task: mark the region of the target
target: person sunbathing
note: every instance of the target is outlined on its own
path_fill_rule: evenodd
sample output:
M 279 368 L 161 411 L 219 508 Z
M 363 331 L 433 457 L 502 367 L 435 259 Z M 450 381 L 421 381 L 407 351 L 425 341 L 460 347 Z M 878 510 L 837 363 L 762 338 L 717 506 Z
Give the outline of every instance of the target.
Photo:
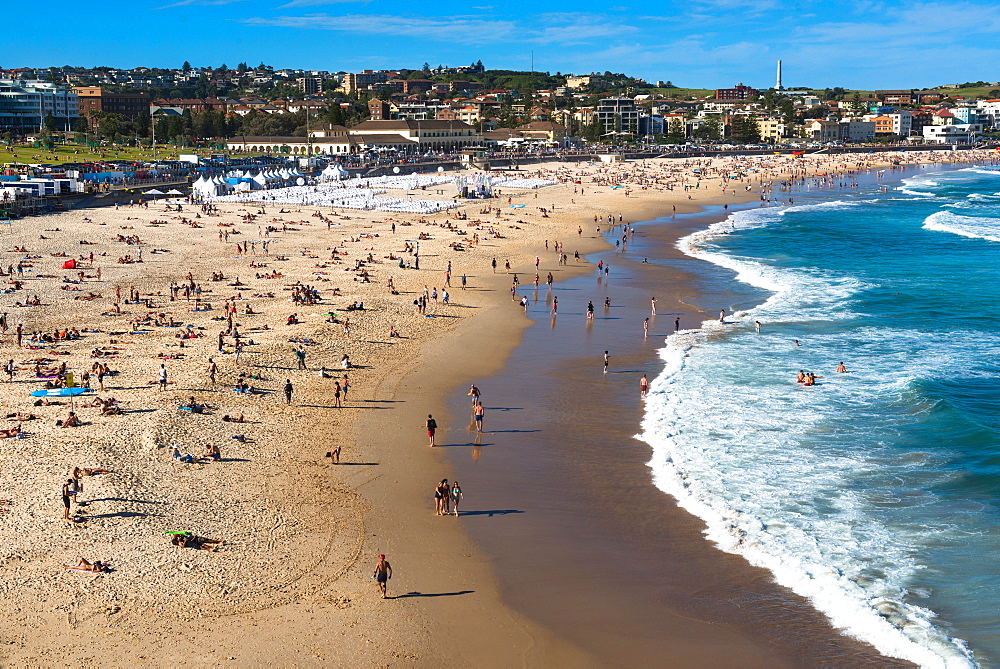
M 185 409 L 190 409 L 192 413 L 203 413 L 207 407 L 206 405 L 196 402 L 195 397 L 190 397 L 188 402 L 180 406 Z
M 175 445 L 173 448 L 172 456 L 176 461 L 188 464 L 195 462 L 195 458 L 190 454 L 181 454 L 178 447 Z
M 85 572 L 98 573 L 111 571 L 106 563 L 98 560 L 92 563 L 81 557 L 75 565 L 63 565 L 67 570 L 71 570 Z
M 224 415 L 222 419 L 225 422 L 243 423 L 245 420 L 244 416 L 241 412 L 238 416 L 232 417 L 228 415 Z
M 195 535 L 190 533 L 173 535 L 171 543 L 176 546 L 183 548 L 193 548 L 197 550 L 202 550 L 215 551 L 220 546 L 224 544 L 223 540 L 212 539 Z
M 77 480 L 83 476 L 91 476 L 109 473 L 117 473 L 113 470 L 98 468 L 86 468 L 74 467 L 72 474 L 72 477 Z
M 6 420 L 15 421 L 22 421 L 40 419 L 40 416 L 36 415 L 32 413 L 15 413 L 7 414 L 5 417 Z
M 21 433 L 21 429 L 20 425 L 16 425 L 9 429 L 4 430 L 0 430 L 0 439 L 13 438 L 18 437 Z

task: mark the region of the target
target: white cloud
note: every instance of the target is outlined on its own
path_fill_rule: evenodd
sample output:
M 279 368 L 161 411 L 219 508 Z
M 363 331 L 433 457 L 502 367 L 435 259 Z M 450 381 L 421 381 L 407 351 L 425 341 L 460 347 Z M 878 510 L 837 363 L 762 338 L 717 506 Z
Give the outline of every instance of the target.
M 302 16 L 257 17 L 238 20 L 246 25 L 327 30 L 370 35 L 399 36 L 467 43 L 525 42 L 566 45 L 579 44 L 617 37 L 636 32 L 637 27 L 610 21 L 603 16 L 556 13 L 539 15 L 530 20 L 519 21 L 504 19 L 485 18 L 480 16 L 418 17 L 354 14 L 343 15 L 313 14 Z M 319 0 L 292 0 L 311 3 Z
M 327 5 L 356 3 L 368 5 L 372 0 L 292 0 L 286 4 L 278 6 L 278 9 L 284 9 Z

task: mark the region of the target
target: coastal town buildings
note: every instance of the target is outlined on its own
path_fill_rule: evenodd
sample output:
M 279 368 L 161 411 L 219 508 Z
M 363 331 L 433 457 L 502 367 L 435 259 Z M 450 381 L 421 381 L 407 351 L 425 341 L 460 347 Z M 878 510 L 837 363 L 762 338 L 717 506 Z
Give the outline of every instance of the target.
M 100 87 L 76 86 L 71 89 L 78 95 L 78 107 L 80 115 L 93 119 L 99 112 L 119 114 L 127 120 L 134 121 L 140 116 L 150 114 L 151 94 L 144 92 L 119 92 Z
M 742 83 L 739 83 L 735 86 L 728 89 L 717 89 L 715 92 L 715 99 L 722 101 L 736 101 L 753 100 L 759 97 L 760 91 L 756 89 L 746 86 Z
M 70 130 L 73 122 L 79 115 L 77 93 L 70 88 L 49 82 L 34 80 L 20 80 L 0 79 L 0 130 L 11 130 L 19 132 L 34 132 L 43 128 L 46 118 L 53 118 L 56 130 Z

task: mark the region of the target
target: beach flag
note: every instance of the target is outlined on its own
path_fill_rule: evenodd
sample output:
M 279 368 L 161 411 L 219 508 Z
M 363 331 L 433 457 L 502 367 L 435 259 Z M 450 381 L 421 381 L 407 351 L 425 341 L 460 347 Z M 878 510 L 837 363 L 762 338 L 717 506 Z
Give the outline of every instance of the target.
M 794 151 L 793 150 L 792 155 L 797 157 L 800 156 L 804 155 L 805 152 L 804 151 L 800 151 L 796 152 Z

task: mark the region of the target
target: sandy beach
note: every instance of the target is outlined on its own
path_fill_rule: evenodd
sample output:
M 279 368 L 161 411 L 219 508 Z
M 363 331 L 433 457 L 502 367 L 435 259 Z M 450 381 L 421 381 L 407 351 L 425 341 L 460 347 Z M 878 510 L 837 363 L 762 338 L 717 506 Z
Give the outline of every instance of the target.
M 585 255 L 609 248 L 596 229 L 719 205 L 767 199 L 784 202 L 780 181 L 807 177 L 846 182 L 853 171 L 881 169 L 894 161 L 971 160 L 975 155 L 942 153 L 664 160 L 619 164 L 550 164 L 522 169 L 525 175 L 560 182 L 537 190 L 504 189 L 500 199 L 463 201 L 462 207 L 426 216 L 286 204 L 224 203 L 214 214 L 186 201 L 91 209 L 21 220 L 0 229 L 0 266 L 8 275 L 3 363 L 14 360 L 13 382 L 0 382 L 0 401 L 10 429 L 19 426 L 23 436 L 0 440 L 0 462 L 5 472 L 1 507 L 0 662 L 12 666 L 281 664 L 387 666 L 455 661 L 482 666 L 600 666 L 608 660 L 509 606 L 490 555 L 453 519 L 434 515 L 431 493 L 438 480 L 454 474 L 441 449 L 427 447 L 426 414 L 437 416 L 441 439 L 468 439 L 466 416 L 452 416 L 454 391 L 500 370 L 531 322 L 511 296 L 506 261 L 523 285 L 551 273 L 557 282 L 591 270 Z M 751 656 L 788 661 L 763 642 L 677 624 L 678 652 L 696 652 L 737 637 Z M 30 396 L 67 373 L 92 390 L 75 398 Z M 383 602 L 370 575 L 379 554 L 386 554 L 395 572 Z M 76 467 L 112 471 L 79 476 L 68 522 L 63 517 L 62 489 Z M 222 540 L 215 551 L 172 546 L 175 531 Z M 494 493 L 463 503 L 463 512 L 499 511 Z M 111 571 L 98 574 L 64 568 L 82 559 L 107 561 Z M 60 428 L 72 410 L 83 425 Z M 833 634 L 816 615 L 817 637 Z M 109 367 L 100 390 L 97 363 Z M 349 383 L 337 406 L 336 385 Z M 340 447 L 340 465 L 325 455 Z M 413 303 L 426 294 L 426 314 Z M 690 552 L 714 550 L 689 542 Z M 102 410 L 96 396 L 117 409 Z M 181 409 L 193 399 L 199 411 Z M 680 297 L 663 295 L 664 307 Z M 220 459 L 204 456 L 218 446 Z M 694 569 L 685 578 L 706 578 Z

